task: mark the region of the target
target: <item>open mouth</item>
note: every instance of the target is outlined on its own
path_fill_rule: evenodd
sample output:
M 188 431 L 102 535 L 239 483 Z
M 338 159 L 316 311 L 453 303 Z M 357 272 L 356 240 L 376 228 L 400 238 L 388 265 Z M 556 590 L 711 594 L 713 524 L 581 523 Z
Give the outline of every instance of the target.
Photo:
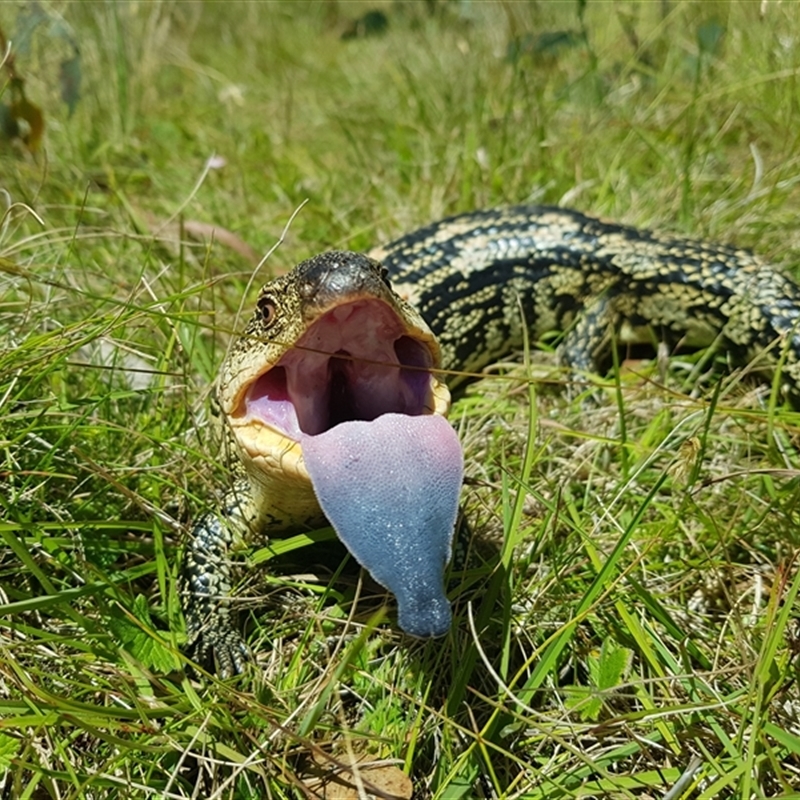
M 406 333 L 400 320 L 386 303 L 376 300 L 360 300 L 337 307 L 323 315 L 275 365 L 256 379 L 248 389 L 239 408 L 239 415 L 275 428 L 298 442 L 302 435 L 318 435 L 343 422 L 359 420 L 371 421 L 383 414 L 392 413 L 415 416 L 436 411 L 432 393 L 432 376 L 428 370 L 433 366 L 433 357 L 427 345 Z
M 444 416 L 449 408 L 449 391 L 431 371 L 438 364 L 437 344 L 428 330 L 409 327 L 385 301 L 369 298 L 345 303 L 325 312 L 278 361 L 243 388 L 230 420 L 240 444 L 254 462 L 279 472 L 288 480 L 272 493 L 284 495 L 304 480 L 309 483 L 319 506 L 355 559 L 397 597 L 399 626 L 412 635 L 424 637 L 442 635 L 450 628 L 451 608 L 443 590 L 444 570 L 449 560 L 463 472 L 463 457 L 457 435 Z

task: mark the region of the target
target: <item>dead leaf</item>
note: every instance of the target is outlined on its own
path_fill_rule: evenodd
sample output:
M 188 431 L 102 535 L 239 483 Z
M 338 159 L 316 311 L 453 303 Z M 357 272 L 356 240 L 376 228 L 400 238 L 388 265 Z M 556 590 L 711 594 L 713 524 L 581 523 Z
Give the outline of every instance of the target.
M 31 153 L 36 152 L 40 144 L 44 130 L 44 117 L 39 107 L 29 102 L 23 95 L 22 95 L 8 107 L 12 119 L 17 123 L 18 129 L 18 135 Z M 24 121 L 27 125 L 27 131 L 19 126 L 19 121 Z
M 253 266 L 257 266 L 261 260 L 261 255 L 253 248 L 236 234 L 215 224 L 192 220 L 185 220 L 181 223 L 175 220 L 162 222 L 154 215 L 148 212 L 139 212 L 139 218 L 143 219 L 154 238 L 161 244 L 177 253 L 180 248 L 182 234 L 187 238 L 203 242 L 215 241 L 229 248 L 245 259 Z
M 353 757 L 345 756 L 325 760 L 323 754 L 317 754 L 304 773 L 298 775 L 314 796 L 328 800 L 360 800 L 378 798 L 382 800 L 411 800 L 413 793 L 413 784 L 410 778 L 394 764 L 383 761 L 371 760 L 368 754 Z

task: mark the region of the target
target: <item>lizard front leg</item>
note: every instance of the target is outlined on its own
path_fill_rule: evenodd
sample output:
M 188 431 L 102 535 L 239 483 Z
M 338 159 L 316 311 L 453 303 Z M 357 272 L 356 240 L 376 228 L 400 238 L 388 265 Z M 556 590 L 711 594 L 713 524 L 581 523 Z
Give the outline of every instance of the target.
M 243 479 L 225 496 L 219 508 L 202 516 L 193 528 L 183 559 L 180 581 L 182 603 L 188 634 L 187 655 L 207 670 L 216 672 L 223 678 L 243 672 L 249 655 L 230 608 L 232 583 L 231 549 L 234 544 L 243 540 L 257 517 L 249 496 L 249 485 Z

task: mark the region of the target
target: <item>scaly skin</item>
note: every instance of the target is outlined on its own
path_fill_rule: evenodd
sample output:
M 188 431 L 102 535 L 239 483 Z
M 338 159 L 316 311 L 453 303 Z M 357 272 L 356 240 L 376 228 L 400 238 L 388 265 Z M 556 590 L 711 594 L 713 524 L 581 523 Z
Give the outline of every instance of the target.
M 607 353 L 611 330 L 620 331 L 625 321 L 637 341 L 650 342 L 653 336 L 641 329 L 648 326 L 670 343 L 681 341 L 692 347 L 710 346 L 719 336 L 743 363 L 766 350 L 765 365 L 775 365 L 784 349 L 783 375 L 792 391 L 800 382 L 800 286 L 745 250 L 668 236 L 597 220 L 572 210 L 537 206 L 519 206 L 461 215 L 429 225 L 370 253 L 387 268 L 395 290 L 420 312 L 440 341 L 443 368 L 474 372 L 520 348 L 523 341 L 521 307 L 533 342 L 552 330 L 566 332 L 560 355 L 564 364 L 578 371 L 596 369 L 598 358 Z
M 364 299 L 390 307 L 404 335 L 420 344 L 432 369 L 439 367 L 439 348 L 432 333 L 417 312 L 391 290 L 382 264 L 354 252 L 324 254 L 298 265 L 291 273 L 268 283 L 260 291 L 256 311 L 240 338 L 233 344 L 220 372 L 216 388 L 218 409 L 225 425 L 227 450 L 236 456 L 234 484 L 217 509 L 200 518 L 193 530 L 183 562 L 181 586 L 189 640 L 188 654 L 205 668 L 227 676 L 243 671 L 247 652 L 230 615 L 231 568 L 230 551 L 234 544 L 273 532 L 318 527 L 325 522 L 304 464 L 300 443 L 272 427 L 254 422 L 246 412 L 245 399 L 252 385 L 292 351 L 313 351 L 314 343 L 303 338 L 321 318 L 333 310 Z M 424 413 L 446 415 L 451 397 L 445 385 L 432 374 L 428 374 L 429 390 Z
M 608 348 L 612 332 L 625 332 L 629 341 L 652 341 L 652 332 L 669 343 L 726 346 L 740 363 L 756 357 L 768 370 L 780 365 L 784 385 L 796 399 L 800 382 L 800 286 L 744 250 L 655 234 L 590 218 L 574 211 L 550 207 L 520 206 L 460 215 L 429 225 L 371 253 L 369 286 L 360 287 L 392 305 L 412 336 L 430 348 L 433 367 L 473 373 L 523 346 L 523 318 L 534 341 L 552 330 L 565 332 L 559 354 L 564 364 L 577 373 L 594 371 Z M 243 670 L 246 652 L 227 608 L 231 582 L 228 548 L 238 537 L 319 524 L 323 520 L 303 466 L 300 444 L 260 431 L 257 435 L 235 415 L 245 393 L 257 376 L 276 363 L 335 299 L 339 287 L 335 271 L 317 272 L 314 290 L 310 294 L 306 261 L 289 274 L 267 284 L 260 293 L 258 310 L 222 366 L 216 392 L 229 430 L 231 450 L 243 460 L 234 487 L 217 510 L 202 517 L 193 531 L 184 566 L 185 605 L 190 642 L 189 654 L 227 676 Z M 449 397 L 433 378 L 429 413 L 447 413 Z

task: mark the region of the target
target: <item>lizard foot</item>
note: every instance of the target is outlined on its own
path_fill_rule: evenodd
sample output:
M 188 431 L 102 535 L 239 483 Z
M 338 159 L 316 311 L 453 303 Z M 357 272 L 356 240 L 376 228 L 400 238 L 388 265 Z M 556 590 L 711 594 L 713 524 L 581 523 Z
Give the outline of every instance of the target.
M 247 663 L 251 660 L 249 652 L 240 634 L 232 628 L 218 628 L 213 631 L 206 627 L 196 633 L 190 640 L 185 649 L 186 656 L 205 670 L 209 672 L 218 674 L 221 678 L 229 678 L 243 673 Z

